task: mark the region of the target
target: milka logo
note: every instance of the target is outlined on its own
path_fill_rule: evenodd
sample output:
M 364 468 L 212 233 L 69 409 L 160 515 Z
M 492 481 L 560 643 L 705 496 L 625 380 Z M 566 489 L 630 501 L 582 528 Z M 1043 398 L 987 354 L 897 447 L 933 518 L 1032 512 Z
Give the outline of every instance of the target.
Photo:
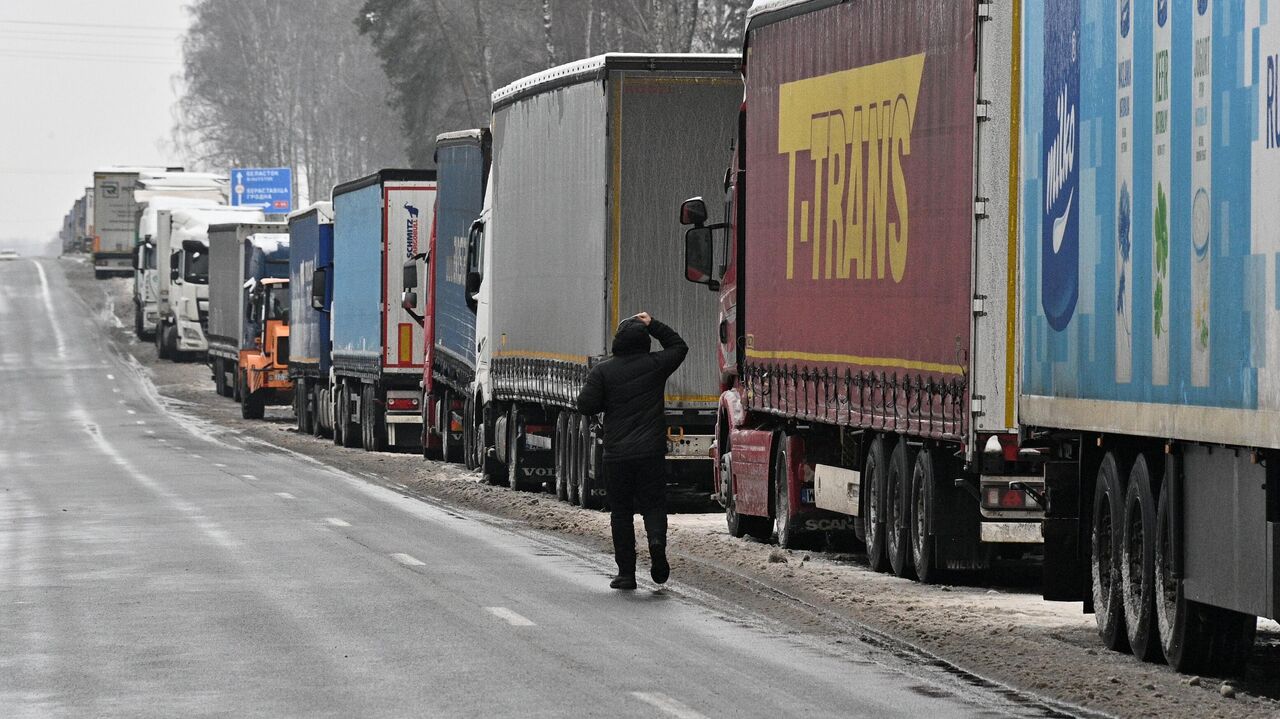
M 926 55 L 919 54 L 781 85 L 779 93 L 778 153 L 787 157 L 788 169 L 786 278 L 794 280 L 796 245 L 810 245 L 810 279 L 815 280 L 904 280 L 909 235 L 908 182 L 903 159 L 910 155 L 914 124 Z
M 1065 86 L 1058 95 L 1057 106 L 1058 134 L 1049 147 L 1046 160 L 1047 170 L 1045 201 L 1045 214 L 1053 214 L 1053 209 L 1059 205 L 1063 191 L 1067 191 L 1066 203 L 1061 212 L 1053 221 L 1053 249 L 1055 253 L 1061 249 L 1073 200 L 1074 187 L 1069 187 L 1075 162 L 1075 125 L 1076 107 L 1068 103 L 1067 92 Z
M 1166 25 L 1168 18 L 1168 0 L 1157 0 L 1156 7 L 1157 23 L 1162 28 Z
M 408 217 L 406 221 L 406 259 L 411 258 L 418 253 L 419 239 L 419 209 L 406 202 L 404 206 L 408 213 Z
M 1131 28 L 1131 4 L 1130 0 L 1123 0 L 1120 7 L 1120 34 L 1122 38 L 1127 38 Z

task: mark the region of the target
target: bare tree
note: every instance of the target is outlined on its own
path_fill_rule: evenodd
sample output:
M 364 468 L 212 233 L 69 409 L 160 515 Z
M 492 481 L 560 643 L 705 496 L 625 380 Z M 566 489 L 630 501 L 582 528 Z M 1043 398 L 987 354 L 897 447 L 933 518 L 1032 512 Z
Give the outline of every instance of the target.
M 177 136 L 190 157 L 200 165 L 224 169 L 237 166 L 290 166 L 296 168 L 313 196 L 322 196 L 338 182 L 381 167 L 404 163 L 405 144 L 399 116 L 389 103 L 392 89 L 372 46 L 352 22 L 360 3 L 356 0 L 197 0 L 190 8 L 194 20 L 184 42 L 185 65 L 182 95 L 177 107 Z

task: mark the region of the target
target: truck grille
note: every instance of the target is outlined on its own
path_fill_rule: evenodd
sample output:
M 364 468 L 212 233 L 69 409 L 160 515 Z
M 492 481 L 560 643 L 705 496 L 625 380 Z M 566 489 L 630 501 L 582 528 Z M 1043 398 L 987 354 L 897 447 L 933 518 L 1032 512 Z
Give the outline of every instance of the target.
M 286 367 L 289 363 L 289 337 L 278 337 L 276 343 L 276 364 Z

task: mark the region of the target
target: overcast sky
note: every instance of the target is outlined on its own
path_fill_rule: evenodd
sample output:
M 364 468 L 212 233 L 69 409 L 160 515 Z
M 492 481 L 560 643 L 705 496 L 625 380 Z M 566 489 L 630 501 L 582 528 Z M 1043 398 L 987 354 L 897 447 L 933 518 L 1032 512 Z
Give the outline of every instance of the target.
M 169 145 L 178 76 L 181 72 L 181 36 L 189 21 L 185 0 L 3 0 L 0 11 L 0 247 L 15 247 L 25 253 L 39 252 L 60 229 L 63 216 L 91 182 L 94 167 L 115 164 L 183 164 Z

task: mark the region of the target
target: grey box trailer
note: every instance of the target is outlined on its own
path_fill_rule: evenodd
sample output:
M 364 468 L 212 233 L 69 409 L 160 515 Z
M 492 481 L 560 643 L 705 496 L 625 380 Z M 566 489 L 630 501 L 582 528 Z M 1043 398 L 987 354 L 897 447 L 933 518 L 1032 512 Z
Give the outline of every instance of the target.
M 666 401 L 672 490 L 705 499 L 711 492 L 710 448 L 720 387 L 716 358 L 717 313 L 699 289 L 683 281 L 681 249 L 669 240 L 681 229 L 674 210 L 692 189 L 714 197 L 723 193 L 724 160 L 734 136 L 742 92 L 739 55 L 610 54 L 552 69 L 498 90 L 493 96 L 493 156 L 486 219 L 471 250 L 473 268 L 484 265 L 482 303 L 477 322 L 478 376 L 471 426 L 489 448 L 480 452 L 488 474 L 502 473 L 513 487 L 532 486 L 554 478 L 558 496 L 589 506 L 603 503 L 603 479 L 597 470 L 601 451 L 595 422 L 576 413 L 575 401 L 593 359 L 607 354 L 618 321 L 644 310 L 677 329 L 691 348 L 684 365 L 668 380 Z
M 208 357 L 218 395 L 236 397 L 240 351 L 247 348 L 244 328 L 246 295 L 244 288 L 248 270 L 243 242 L 249 237 L 258 234 L 281 234 L 287 236 L 288 228 L 286 223 L 229 223 L 211 225 L 208 230 L 209 252 L 209 281 Z M 282 264 L 278 263 L 268 276 L 287 278 L 289 273 L 288 258 L 286 254 Z

